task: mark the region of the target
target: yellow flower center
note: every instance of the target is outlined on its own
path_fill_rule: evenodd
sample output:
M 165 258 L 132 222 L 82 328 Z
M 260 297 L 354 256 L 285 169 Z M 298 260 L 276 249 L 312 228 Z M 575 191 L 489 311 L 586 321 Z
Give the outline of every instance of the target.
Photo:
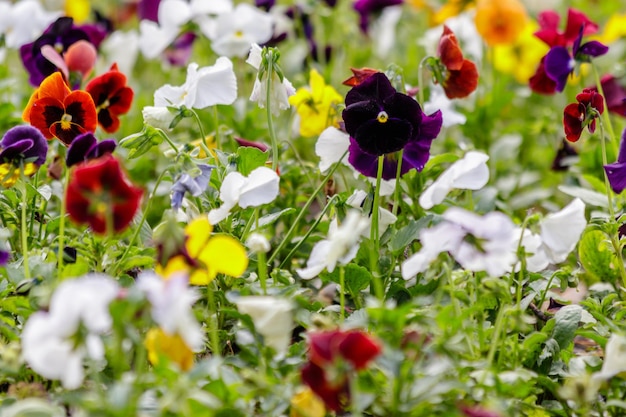
M 72 116 L 68 114 L 63 114 L 63 115 L 60 122 L 61 122 L 61 128 L 64 130 L 70 130 L 71 128 L 71 126 Z
M 384 111 L 380 111 L 378 115 L 377 116 L 377 121 L 380 123 L 385 123 L 387 122 L 389 118 L 388 114 Z
M 242 32 L 244 31 L 238 30 L 235 33 L 235 37 L 238 38 L 243 38 L 244 33 Z

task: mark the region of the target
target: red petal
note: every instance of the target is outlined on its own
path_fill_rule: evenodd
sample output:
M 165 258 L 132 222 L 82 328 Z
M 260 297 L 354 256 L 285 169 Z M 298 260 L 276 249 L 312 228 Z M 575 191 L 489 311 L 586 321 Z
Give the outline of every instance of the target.
M 563 120 L 564 130 L 566 135 L 566 139 L 571 142 L 575 142 L 579 140 L 583 129 L 582 125 L 581 116 L 584 120 L 584 115 L 581 115 L 581 110 L 578 103 L 571 103 L 565 107 Z
M 461 70 L 455 71 L 449 71 L 448 77 L 444 83 L 443 87 L 447 97 L 451 99 L 456 98 L 461 98 L 466 97 L 474 91 L 476 90 L 478 83 L 478 74 L 476 66 L 472 61 L 464 60 Z
M 350 68 L 354 75 L 348 79 L 342 82 L 343 85 L 350 86 L 354 87 L 362 83 L 366 79 L 372 75 L 381 71 L 369 68 L 362 68 L 360 69 Z
M 565 41 L 568 44 L 572 44 L 576 39 L 579 36 L 580 28 L 584 25 L 583 35 L 588 35 L 596 33 L 598 30 L 598 25 L 590 20 L 585 14 L 577 10 L 569 8 L 568 10 L 567 25 L 564 35 Z
M 350 396 L 348 381 L 346 377 L 342 383 L 335 386 L 330 384 L 323 369 L 313 363 L 309 362 L 301 370 L 301 376 L 302 380 L 324 403 L 327 408 L 341 414 L 343 412 L 343 404 L 347 404 Z
M 55 98 L 49 97 L 41 98 L 34 101 L 31 107 L 29 116 L 30 124 L 36 128 L 48 139 L 52 139 L 54 136 L 50 129 L 53 124 L 61 120 L 61 118 L 65 112 L 64 107 L 62 102 Z
M 556 91 L 556 82 L 549 78 L 545 70 L 544 62 L 545 56 L 541 61 L 537 69 L 535 74 L 529 79 L 529 85 L 532 91 L 536 93 L 548 95 L 553 95 Z
M 94 132 L 97 127 L 97 115 L 95 105 L 91 95 L 83 91 L 78 90 L 72 92 L 64 101 L 66 112 L 72 116 L 72 122 L 78 124 L 87 131 Z
M 368 334 L 361 331 L 349 331 L 340 343 L 338 348 L 342 356 L 347 360 L 352 363 L 355 369 L 358 370 L 365 368 L 370 361 L 380 354 L 381 350 L 380 345 L 373 340 Z
M 459 46 L 456 38 L 453 32 L 448 27 L 444 25 L 444 29 L 438 47 L 438 56 L 445 67 L 449 70 L 459 70 L 462 68 L 464 61 L 463 54 Z
M 337 347 L 343 337 L 343 333 L 337 330 L 329 331 L 314 333 L 309 334 L 309 357 L 311 361 L 321 366 L 326 364 L 332 362 L 337 354 Z

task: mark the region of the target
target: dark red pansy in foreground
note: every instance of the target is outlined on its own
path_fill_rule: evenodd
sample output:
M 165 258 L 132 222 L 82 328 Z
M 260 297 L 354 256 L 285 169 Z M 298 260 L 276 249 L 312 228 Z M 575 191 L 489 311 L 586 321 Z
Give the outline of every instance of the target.
M 127 113 L 130 109 L 134 94 L 133 90 L 126 85 L 126 76 L 118 70 L 117 64 L 113 64 L 109 71 L 91 80 L 88 84 L 85 89 L 92 97 L 96 107 L 98 123 L 106 133 L 112 133 L 118 130 L 120 122 L 119 116 Z
M 590 133 L 594 133 L 596 125 L 596 118 L 604 112 L 604 98 L 595 91 L 588 89 L 583 89 L 583 91 L 576 96 L 577 103 L 571 103 L 565 107 L 564 112 L 563 122 L 566 139 L 572 142 L 578 141 L 585 127 L 587 127 Z

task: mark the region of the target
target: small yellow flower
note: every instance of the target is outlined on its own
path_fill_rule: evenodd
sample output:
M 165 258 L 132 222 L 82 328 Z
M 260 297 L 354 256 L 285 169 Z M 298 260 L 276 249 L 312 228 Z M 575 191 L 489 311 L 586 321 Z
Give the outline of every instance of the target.
M 17 181 L 20 177 L 20 168 L 11 163 L 4 163 L 0 165 L 0 183 L 3 187 L 8 188 L 14 186 Z M 23 172 L 24 176 L 30 176 L 34 175 L 37 171 L 38 167 L 33 163 L 25 163 Z
M 292 397 L 291 402 L 291 406 L 290 417 L 324 417 L 326 414 L 324 403 L 314 394 L 312 390 L 307 387 L 301 390 Z
M 476 7 L 475 22 L 478 31 L 488 45 L 510 44 L 516 41 L 526 25 L 528 19 L 526 11 L 523 4 L 518 0 L 479 0 Z
M 186 240 L 185 247 L 187 254 L 196 265 L 190 264 L 186 256 L 178 255 L 170 258 L 164 267 L 158 265 L 156 272 L 167 279 L 177 272 L 185 271 L 190 274 L 190 284 L 199 285 L 207 285 L 220 273 L 231 276 L 237 277 L 244 273 L 248 265 L 248 259 L 245 248 L 239 241 L 228 235 L 212 235 L 212 227 L 206 217 L 201 217 L 189 223 L 185 229 Z
M 194 353 L 186 344 L 180 335 L 176 334 L 172 335 L 167 334 L 160 328 L 156 327 L 149 330 L 144 341 L 144 345 L 148 351 L 148 359 L 154 366 L 159 362 L 159 358 L 166 357 L 172 362 L 177 364 L 181 370 L 186 371 L 193 367 Z
M 68 16 L 73 18 L 76 23 L 81 23 L 85 21 L 89 18 L 91 11 L 90 1 L 86 0 L 66 0 L 65 5 L 65 14 Z
M 343 102 L 343 99 L 333 87 L 325 84 L 323 77 L 313 68 L 310 72 L 310 87 L 303 87 L 297 90 L 295 94 L 289 98 L 289 103 L 295 107 L 300 117 L 300 135 L 307 137 L 317 136 L 329 126 L 338 126 L 339 116 L 337 109 L 337 105 Z
M 498 45 L 493 48 L 494 65 L 497 70 L 503 73 L 512 74 L 519 83 L 526 84 L 535 71 L 541 59 L 549 50 L 548 46 L 533 35 L 538 28 L 537 24 L 533 22 L 527 25 L 522 32 L 515 43 L 508 45 Z

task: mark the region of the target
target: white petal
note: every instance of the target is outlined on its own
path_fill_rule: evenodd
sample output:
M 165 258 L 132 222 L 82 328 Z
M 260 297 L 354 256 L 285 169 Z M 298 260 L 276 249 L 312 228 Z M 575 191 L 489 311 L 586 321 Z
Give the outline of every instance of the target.
M 262 62 L 262 49 L 258 44 L 254 43 L 253 43 L 250 48 L 249 54 L 247 59 L 246 62 L 258 70 L 259 69 Z
M 579 239 L 587 224 L 585 216 L 585 205 L 578 197 L 567 206 L 560 211 L 546 216 L 541 223 L 541 237 L 551 256 L 553 263 L 562 262 L 577 244 Z
M 194 15 L 207 14 L 219 14 L 223 13 L 230 12 L 233 8 L 232 0 L 213 0 L 209 1 L 205 0 L 191 0 L 190 6 L 192 11 Z
M 489 179 L 489 170 L 486 163 L 489 158 L 489 156 L 481 152 L 470 151 L 460 160 L 455 162 L 450 168 L 454 173 L 453 187 L 459 189 L 479 190 L 486 185 Z
M 254 323 L 257 332 L 263 336 L 266 344 L 272 347 L 279 353 L 284 353 L 287 349 L 289 344 L 293 323 L 291 314 L 293 307 L 290 301 L 281 298 L 266 296 L 248 296 L 241 297 L 234 302 L 241 313 L 250 315 Z
M 173 120 L 175 116 L 165 107 L 147 106 L 142 109 L 142 113 L 143 119 L 145 124 L 164 130 L 169 130 L 169 126 Z
M 279 176 L 272 169 L 265 167 L 259 167 L 252 171 L 248 177 L 246 183 L 242 186 L 239 198 L 239 206 L 243 208 L 250 207 L 255 207 L 272 202 L 277 196 L 279 192 Z
M 604 379 L 608 379 L 616 375 L 626 371 L 626 336 L 619 334 L 612 334 L 607 342 L 604 353 L 604 359 L 603 364 L 598 376 Z
M 158 20 L 161 27 L 176 29 L 177 30 L 191 19 L 192 15 L 190 4 L 184 0 L 164 0 L 159 4 L 158 15 Z
M 146 20 L 142 20 L 140 23 L 139 48 L 142 54 L 149 59 L 153 59 L 159 56 L 175 39 L 178 34 L 178 31 L 167 28 L 162 28 L 154 22 Z
M 247 180 L 244 176 L 237 172 L 230 172 L 224 179 L 220 189 L 220 198 L 223 203 L 219 208 L 211 210 L 208 214 L 209 222 L 214 225 L 228 217 L 230 211 L 239 201 L 242 188 Z
M 198 78 L 196 82 L 195 95 L 195 99 L 191 106 L 194 108 L 201 109 L 218 104 L 229 105 L 233 103 L 237 97 L 237 83 L 232 62 L 227 57 L 219 57 L 214 66 L 201 68 L 198 73 Z
M 321 240 L 314 245 L 307 263 L 306 268 L 300 269 L 295 270 L 302 279 L 311 279 L 316 277 L 327 267 L 327 260 L 331 246 L 330 241 L 326 240 Z
M 348 149 L 350 142 L 348 134 L 334 127 L 327 127 L 320 135 L 316 143 L 315 150 L 316 155 L 320 157 L 319 169 L 322 173 L 326 173 L 330 169 L 332 165 L 338 162 Z M 343 162 L 347 160 L 344 156 Z

